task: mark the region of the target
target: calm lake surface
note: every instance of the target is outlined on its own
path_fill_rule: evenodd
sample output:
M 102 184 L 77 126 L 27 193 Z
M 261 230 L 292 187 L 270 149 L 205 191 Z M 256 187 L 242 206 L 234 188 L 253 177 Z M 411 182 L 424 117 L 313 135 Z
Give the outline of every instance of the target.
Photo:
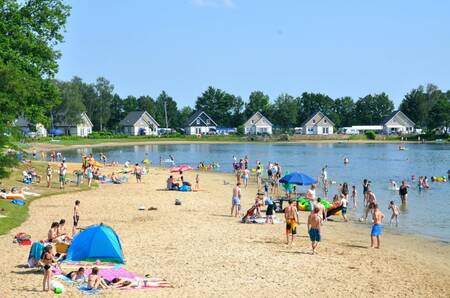
M 252 168 L 258 159 L 266 166 L 269 161 L 281 163 L 284 171 L 300 171 L 314 177 L 319 177 L 323 166 L 328 165 L 328 178 L 339 183 L 347 182 L 349 186 L 356 185 L 358 194 L 358 209 L 349 211 L 354 220 L 362 216 L 362 180 L 366 178 L 372 181 L 372 187 L 377 197 L 381 209 L 386 215 L 385 226 L 391 231 L 399 231 L 414 234 L 419 234 L 450 242 L 450 182 L 443 183 L 431 182 L 430 176 L 444 176 L 450 168 L 450 145 L 440 144 L 407 144 L 407 151 L 399 151 L 396 144 L 200 144 L 196 144 L 139 145 L 133 146 L 90 148 L 69 150 L 62 152 L 68 161 L 79 162 L 81 153 L 94 153 L 97 160 L 100 152 L 106 153 L 109 162 L 114 160 L 122 163 L 126 161 L 139 162 L 145 159 L 151 160 L 152 164 L 159 165 L 160 159 L 167 159 L 170 155 L 174 156 L 177 164 L 188 164 L 195 167 L 201 162 L 217 162 L 221 165 L 216 171 L 232 173 L 233 156 L 241 158 L 248 154 Z M 388 190 L 389 178 L 399 182 L 405 178 L 410 185 L 408 204 L 399 217 L 399 228 L 388 228 L 388 224 L 391 212 L 387 210 L 389 201 L 393 200 L 400 206 L 398 191 Z M 418 191 L 417 182 L 410 181 L 412 175 L 429 177 L 430 190 Z M 336 185 L 332 185 L 329 192 L 329 197 L 336 193 Z M 350 164 L 344 167 L 343 157 L 349 157 Z M 298 190 L 307 190 L 303 186 Z

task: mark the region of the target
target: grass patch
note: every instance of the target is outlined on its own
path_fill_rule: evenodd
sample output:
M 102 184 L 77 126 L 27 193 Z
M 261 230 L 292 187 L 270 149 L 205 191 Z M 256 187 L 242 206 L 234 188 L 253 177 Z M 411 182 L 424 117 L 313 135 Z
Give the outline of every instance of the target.
M 28 197 L 25 207 L 11 204 L 9 200 L 0 199 L 0 215 L 4 215 L 0 219 L 0 235 L 6 234 L 12 229 L 21 225 L 28 217 L 28 212 L 31 202 L 40 198 L 64 193 L 84 191 L 89 190 L 87 184 L 81 184 L 79 187 L 72 183 L 67 184 L 64 191 L 60 190 L 57 173 L 53 173 L 52 186 L 50 189 L 46 187 L 45 174 L 47 162 L 33 161 L 33 166 L 36 170 L 38 174 L 42 176 L 42 180 L 40 184 L 35 183 L 29 186 L 30 190 L 41 194 L 41 197 Z M 0 187 L 9 190 L 14 186 L 19 188 L 26 187 L 22 182 L 22 171 L 31 168 L 23 164 L 11 170 L 12 171 L 10 177 L 2 180 Z M 67 177 L 73 180 L 72 176 L 72 172 L 75 168 L 69 166 Z M 57 170 L 57 165 L 53 164 L 53 169 Z M 94 182 L 92 185 L 95 187 L 98 185 Z

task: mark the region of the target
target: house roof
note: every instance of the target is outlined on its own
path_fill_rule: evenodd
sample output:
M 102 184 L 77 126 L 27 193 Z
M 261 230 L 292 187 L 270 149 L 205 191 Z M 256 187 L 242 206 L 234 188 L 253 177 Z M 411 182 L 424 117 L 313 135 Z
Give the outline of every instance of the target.
M 64 127 L 77 126 L 77 125 L 82 123 L 83 121 L 83 119 L 91 126 L 93 127 L 93 125 L 91 121 L 87 115 L 86 112 L 82 112 L 84 113 L 81 113 L 81 120 L 80 122 L 76 124 L 72 123 L 68 123 L 64 121 L 59 122 L 55 122 L 53 126 L 58 127 Z
M 263 114 L 258 111 L 250 117 L 244 124 L 244 126 L 250 125 L 249 121 L 254 120 L 254 124 L 253 122 L 252 125 L 256 125 L 259 121 L 263 120 L 267 121 L 270 126 L 274 126 L 273 125 Z
M 184 126 L 187 127 L 191 126 L 194 121 L 198 118 L 203 115 L 207 117 L 211 122 L 214 126 L 218 126 L 217 125 L 213 119 L 207 114 L 203 111 L 199 110 L 195 112 L 194 112 L 186 121 Z M 204 123 L 203 119 L 202 120 Z
M 304 126 L 318 114 L 320 114 L 321 117 L 320 118 L 315 124 L 319 123 L 320 122 L 325 119 L 329 121 L 327 122 L 333 126 L 335 125 L 325 114 L 320 111 L 318 111 L 315 113 L 310 117 L 305 120 L 301 125 L 302 128 Z
M 146 111 L 131 111 L 133 112 L 129 112 L 124 119 L 122 119 L 119 123 L 120 126 L 133 126 L 143 115 L 147 115 L 157 126 L 160 126 L 158 122 Z
M 387 124 L 391 119 L 398 115 L 400 115 L 405 118 L 409 121 L 414 125 L 416 124 L 401 111 L 399 110 L 395 110 L 397 111 L 393 111 L 389 116 L 385 117 L 382 123 L 383 126 Z

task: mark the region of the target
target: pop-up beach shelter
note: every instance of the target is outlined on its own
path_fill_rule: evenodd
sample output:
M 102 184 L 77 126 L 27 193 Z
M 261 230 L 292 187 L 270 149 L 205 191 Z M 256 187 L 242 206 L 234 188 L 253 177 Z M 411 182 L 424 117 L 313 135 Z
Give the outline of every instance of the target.
M 114 262 L 119 263 L 124 263 L 123 254 L 119 237 L 111 227 L 101 224 L 99 225 L 94 225 L 87 228 L 74 237 L 67 253 L 67 261 L 97 260 Z
M 290 184 L 303 185 L 309 185 L 316 184 L 317 180 L 309 176 L 299 172 L 294 172 L 285 176 L 280 179 L 280 183 Z

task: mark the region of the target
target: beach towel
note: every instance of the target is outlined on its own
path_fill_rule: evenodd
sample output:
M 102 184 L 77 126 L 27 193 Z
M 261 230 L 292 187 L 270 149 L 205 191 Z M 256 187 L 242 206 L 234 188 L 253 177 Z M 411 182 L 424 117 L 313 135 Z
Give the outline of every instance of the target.
M 40 260 L 44 250 L 44 246 L 42 243 L 38 242 L 34 242 L 31 247 L 30 250 L 28 258 L 28 264 L 30 268 L 32 268 L 36 266 L 36 265 L 39 261 Z
M 81 284 L 83 285 L 78 285 L 77 288 L 79 290 L 85 294 L 88 295 L 95 295 L 100 293 L 101 291 L 101 289 L 89 289 L 86 284 Z
M 11 203 L 16 205 L 23 206 L 25 205 L 25 201 L 17 199 L 13 199 L 15 200 L 11 200 Z

